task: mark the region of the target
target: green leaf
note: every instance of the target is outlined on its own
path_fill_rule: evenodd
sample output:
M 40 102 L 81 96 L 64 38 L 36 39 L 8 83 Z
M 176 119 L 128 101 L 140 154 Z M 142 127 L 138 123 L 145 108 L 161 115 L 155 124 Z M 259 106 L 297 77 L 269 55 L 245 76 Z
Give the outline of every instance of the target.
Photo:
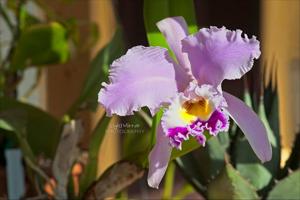
M 104 137 L 111 118 L 106 117 L 102 117 L 104 118 L 100 119 L 96 127 L 93 131 L 89 146 L 88 155 L 88 162 L 85 167 L 80 181 L 80 194 L 82 195 L 91 184 L 92 182 L 96 180 L 97 176 L 98 156 L 99 149 L 101 146 Z
M 208 199 L 259 199 L 254 187 L 241 176 L 230 164 L 226 164 L 225 168 L 222 171 L 215 180 L 211 182 L 208 186 Z
M 263 97 L 261 97 L 258 108 L 258 114 L 263 123 L 264 124 L 267 131 L 269 141 L 270 141 L 272 149 L 272 157 L 271 161 L 268 162 L 264 164 L 264 165 L 272 175 L 276 175 L 278 172 L 280 167 L 281 151 L 280 140 L 279 129 L 273 126 L 275 131 L 271 128 L 269 121 L 268 121 L 265 109 Z M 278 111 L 278 104 L 274 103 L 276 104 L 273 104 L 273 109 Z M 277 117 L 278 119 L 279 112 L 275 112 L 271 115 L 275 115 L 277 116 L 272 116 L 273 118 Z M 277 98 L 275 95 L 273 99 Z M 276 120 L 278 124 L 280 122 Z M 274 107 L 277 106 L 276 108 Z
M 208 157 L 206 153 L 207 148 L 201 148 L 191 153 L 185 155 L 176 159 L 176 163 L 177 165 L 184 177 L 195 189 L 197 191 L 205 197 L 206 195 L 206 187 L 208 176 L 209 167 L 207 163 L 206 162 L 207 159 L 208 161 Z M 205 165 L 199 163 L 200 159 L 202 161 L 201 162 L 205 163 Z
M 162 34 L 161 34 L 156 26 L 157 22 L 167 17 L 178 16 L 183 16 L 187 22 L 190 33 L 193 33 L 197 31 L 197 26 L 194 8 L 194 4 L 193 0 L 144 0 L 144 20 L 146 28 L 148 41 L 151 46 L 159 46 L 168 48 L 167 42 Z
M 17 43 L 15 52 L 12 59 L 11 68 L 13 70 L 23 69 L 29 66 L 39 66 L 46 65 L 50 64 L 63 63 L 67 61 L 69 57 L 69 49 L 67 37 L 67 32 L 65 28 L 60 24 L 56 22 L 54 22 L 47 24 L 36 24 L 29 27 L 22 32 L 19 40 Z
M 5 112 L 6 119 L 9 119 L 10 125 L 18 130 L 22 130 L 24 126 L 27 140 L 35 155 L 43 153 L 46 157 L 53 158 L 55 153 L 56 149 L 60 136 L 60 122 L 48 114 L 41 110 L 37 108 L 24 103 L 22 103 L 12 99 L 2 97 L 0 100 L 0 109 L 3 117 L 3 113 Z M 3 118 L 2 118 L 1 122 L 2 126 L 0 128 L 5 128 L 4 125 Z M 6 129 L 10 129 L 9 128 L 6 123 Z
M 271 115 L 274 108 L 276 109 L 278 106 L 278 93 L 277 88 L 273 88 L 271 83 L 269 83 L 264 89 L 263 93 L 264 101 L 265 111 L 267 116 L 269 116 Z
M 29 13 L 25 6 L 22 6 L 20 10 L 20 27 L 22 30 L 26 29 L 26 28 L 36 24 L 41 23 L 39 19 Z
M 217 174 L 222 170 L 225 164 L 224 158 L 225 156 L 225 148 L 220 141 L 220 138 L 228 137 L 227 133 L 220 133 L 217 138 L 214 137 L 208 140 L 205 148 L 199 148 L 198 150 L 183 156 L 176 159 L 176 161 L 183 173 L 188 182 L 190 182 L 198 192 L 199 192 L 204 196 L 206 196 L 206 187 L 208 182 L 212 181 Z M 204 164 L 201 163 L 206 163 Z
M 0 128 L 5 130 L 6 131 L 14 133 L 13 137 L 9 139 L 15 139 L 23 153 L 24 157 L 32 161 L 33 162 L 35 162 L 35 158 L 33 154 L 32 150 L 29 145 L 26 136 L 26 117 L 22 111 L 11 108 L 12 109 L 1 110 L 0 115 Z
M 209 169 L 210 179 L 222 170 L 225 164 L 225 158 L 226 150 L 225 146 L 222 146 L 222 144 L 220 141 L 221 139 L 219 138 L 224 138 L 229 135 L 227 134 L 229 133 L 219 133 L 217 138 L 213 138 L 211 139 L 207 142 L 208 154 L 210 159 L 209 161 L 210 165 Z
M 246 138 L 239 138 L 236 142 L 235 147 L 235 151 L 233 156 L 235 157 L 236 165 L 237 170 L 241 173 L 241 175 L 249 180 L 257 190 L 261 190 L 269 184 L 273 177 L 272 178 L 272 173 L 268 170 L 266 166 L 260 162 L 260 161 L 254 153 Z
M 155 141 L 156 134 L 155 133 L 159 122 L 162 115 L 162 110 L 160 110 L 153 118 L 151 129 L 148 128 L 148 124 L 145 124 L 145 120 L 139 115 L 133 116 L 129 116 L 121 118 L 122 123 L 128 123 L 132 125 L 137 127 L 133 129 L 129 128 L 125 128 L 118 130 L 129 134 L 124 134 L 123 147 L 123 153 L 122 157 L 135 163 L 143 167 L 148 167 L 148 157 L 149 153 L 154 145 Z M 135 141 L 139 141 L 138 143 Z
M 174 148 L 172 151 L 171 156 L 171 160 L 175 159 L 176 158 L 184 155 L 200 147 L 201 145 L 195 140 L 197 139 L 191 138 L 188 140 L 183 142 L 182 145 L 182 149 L 180 150 Z
M 279 200 L 277 199 L 284 200 L 293 200 L 299 199 L 300 195 L 300 170 L 297 170 L 284 179 L 278 182 L 276 185 L 269 194 L 267 198 L 269 200 Z
M 269 140 L 273 148 L 274 146 L 274 148 L 278 147 L 278 141 L 277 141 L 273 132 L 271 128 L 267 119 L 266 113 L 265 112 L 265 108 L 263 102 L 263 100 L 261 100 L 258 107 L 258 115 L 259 117 L 262 121 L 267 131 L 268 137 Z
M 269 125 L 268 129 L 271 129 L 273 134 L 272 135 L 274 136 L 271 136 L 273 145 L 272 146 L 272 153 L 273 151 L 272 161 L 273 163 L 277 162 L 277 166 L 279 166 L 280 162 L 281 146 L 280 141 L 281 141 L 280 137 L 279 122 L 279 104 L 278 93 L 277 88 L 273 89 L 272 88 L 271 84 L 264 89 L 264 97 L 261 103 L 264 107 L 264 109 L 265 113 L 261 113 L 264 115 L 264 119 L 265 123 L 267 121 Z
M 120 121 L 122 122 L 118 125 L 120 125 L 124 127 L 118 127 L 119 131 L 123 136 L 123 146 L 122 157 L 129 157 L 132 155 L 150 150 L 152 146 L 151 141 L 150 135 L 150 130 L 147 126 L 144 121 L 139 115 L 137 115 L 133 116 L 121 117 Z M 145 161 L 147 156 L 148 155 L 145 155 Z
M 92 110 L 95 110 L 98 104 L 97 99 L 97 95 L 101 87 L 101 83 L 107 81 L 108 77 L 109 65 L 116 59 L 121 56 L 124 52 L 124 46 L 122 38 L 122 33 L 120 29 L 117 29 L 114 36 L 110 42 L 99 52 L 93 60 L 90 65 L 90 69 L 88 73 L 79 97 L 75 103 L 70 109 L 68 113 L 73 116 L 77 109 L 82 108 L 88 108 Z
M 195 138 L 191 138 L 188 140 L 183 142 L 182 145 L 182 149 L 180 150 L 173 148 L 171 155 L 171 160 L 175 159 L 176 158 L 184 155 L 200 147 L 201 146 L 197 141 Z M 211 136 L 209 133 L 205 132 L 204 135 L 205 135 L 207 140 L 208 140 L 212 137 Z

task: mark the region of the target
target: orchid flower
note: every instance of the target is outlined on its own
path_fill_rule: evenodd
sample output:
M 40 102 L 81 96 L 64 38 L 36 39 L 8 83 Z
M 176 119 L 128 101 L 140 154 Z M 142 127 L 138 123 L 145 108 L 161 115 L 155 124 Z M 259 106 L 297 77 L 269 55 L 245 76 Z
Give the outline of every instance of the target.
M 113 62 L 110 69 L 109 84 L 103 83 L 103 88 L 99 91 L 98 101 L 105 107 L 108 116 L 115 114 L 120 116 L 131 115 L 146 105 L 153 116 L 162 107 L 164 111 L 157 133 L 156 143 L 149 156 L 149 164 L 148 183 L 150 187 L 158 188 L 167 168 L 170 159 L 172 148 L 181 149 L 183 142 L 192 138 L 196 139 L 204 147 L 206 140 L 205 132 L 215 137 L 221 132 L 227 132 L 229 125 L 229 116 L 233 119 L 243 132 L 257 156 L 263 162 L 270 160 L 272 155 L 271 148 L 264 125 L 254 112 L 239 99 L 222 90 L 221 84 L 223 80 L 239 79 L 252 68 L 255 59 L 259 58 L 260 54 L 259 43 L 254 36 L 250 40 L 241 30 L 231 31 L 224 27 L 220 28 L 215 27 L 203 28 L 193 35 L 188 35 L 187 24 L 182 17 L 165 18 L 157 23 L 158 28 L 162 32 L 175 56 L 177 61 L 172 59 L 165 48 L 136 46 L 128 50 L 126 54 Z

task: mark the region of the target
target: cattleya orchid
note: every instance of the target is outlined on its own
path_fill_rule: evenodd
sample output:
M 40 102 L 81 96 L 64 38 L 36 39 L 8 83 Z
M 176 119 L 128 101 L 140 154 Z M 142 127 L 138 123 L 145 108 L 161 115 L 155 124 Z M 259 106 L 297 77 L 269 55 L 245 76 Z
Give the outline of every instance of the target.
M 172 60 L 166 48 L 136 46 L 131 49 L 123 56 L 112 63 L 110 71 L 110 84 L 103 83 L 103 88 L 99 91 L 98 101 L 105 107 L 108 116 L 115 114 L 121 116 L 130 115 L 144 106 L 148 107 L 153 116 L 161 107 L 165 109 L 157 132 L 156 143 L 149 156 L 149 164 L 148 183 L 151 187 L 158 188 L 166 170 L 170 159 L 172 148 L 181 149 L 183 142 L 192 138 L 196 139 L 204 147 L 206 140 L 205 132 L 213 136 L 217 136 L 219 132 L 227 132 L 229 125 L 230 116 L 242 130 L 259 159 L 263 162 L 270 160 L 272 155 L 271 148 L 264 125 L 252 110 L 239 99 L 222 90 L 221 84 L 223 80 L 239 79 L 252 68 L 254 60 L 259 58 L 260 54 L 259 43 L 254 36 L 250 40 L 241 30 L 231 31 L 224 27 L 220 28 L 215 27 L 203 28 L 193 35 L 188 35 L 187 24 L 182 17 L 165 18 L 157 23 L 158 28 L 162 32 L 175 56 L 177 61 Z

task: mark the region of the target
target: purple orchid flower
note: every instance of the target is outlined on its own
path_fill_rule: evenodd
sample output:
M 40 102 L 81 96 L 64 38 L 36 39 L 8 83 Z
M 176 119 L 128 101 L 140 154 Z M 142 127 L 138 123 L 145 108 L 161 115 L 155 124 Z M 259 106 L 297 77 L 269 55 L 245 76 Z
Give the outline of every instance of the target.
M 137 46 L 132 48 L 123 56 L 112 63 L 110 71 L 110 84 L 103 83 L 104 88 L 100 89 L 98 100 L 105 107 L 108 116 L 115 114 L 122 116 L 131 115 L 142 107 L 147 105 L 153 116 L 160 108 L 164 108 L 162 119 L 157 131 L 156 143 L 149 156 L 149 164 L 148 183 L 151 187 L 158 188 L 167 168 L 172 148 L 181 149 L 182 143 L 190 138 L 194 138 L 204 147 L 206 140 L 205 131 L 214 137 L 220 132 L 227 131 L 229 126 L 229 116 L 234 120 L 244 133 L 255 153 L 262 162 L 270 160 L 272 155 L 271 148 L 264 125 L 254 112 L 240 100 L 226 92 L 222 91 L 221 84 L 223 80 L 239 79 L 252 68 L 254 60 L 260 56 L 259 42 L 253 36 L 250 40 L 241 30 L 231 31 L 224 27 L 220 28 L 214 27 L 200 29 L 195 35 L 188 35 L 186 21 L 181 17 L 171 17 L 157 23 L 158 28 L 164 35 L 178 62 L 171 59 L 167 49 L 159 47 L 149 47 Z

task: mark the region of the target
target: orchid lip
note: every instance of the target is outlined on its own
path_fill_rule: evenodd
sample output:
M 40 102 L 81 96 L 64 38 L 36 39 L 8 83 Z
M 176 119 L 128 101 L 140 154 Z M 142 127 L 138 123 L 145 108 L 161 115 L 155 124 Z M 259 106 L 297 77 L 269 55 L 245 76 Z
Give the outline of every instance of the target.
M 195 138 L 203 147 L 205 145 L 206 139 L 204 132 L 208 132 L 209 135 L 215 136 L 222 131 L 227 131 L 229 122 L 229 118 L 227 113 L 223 112 L 223 107 L 226 103 L 222 95 L 215 90 L 211 85 L 202 85 L 200 86 L 196 83 L 192 82 L 186 90 L 173 99 L 171 103 L 164 113 L 162 120 L 162 126 L 166 135 L 169 139 L 171 146 L 178 149 L 181 149 L 182 143 L 191 137 Z
M 198 119 L 193 122 L 187 126 L 185 127 L 177 127 L 168 129 L 167 137 L 170 139 L 170 145 L 175 148 L 181 150 L 183 142 L 189 139 L 192 137 L 196 138 L 196 139 L 200 145 L 205 146 L 206 139 L 205 132 L 206 130 L 210 135 L 215 136 L 217 136 L 219 132 L 225 132 L 228 130 L 229 126 L 229 117 L 224 113 L 220 110 L 215 110 L 207 121 L 203 121 L 200 119 Z

